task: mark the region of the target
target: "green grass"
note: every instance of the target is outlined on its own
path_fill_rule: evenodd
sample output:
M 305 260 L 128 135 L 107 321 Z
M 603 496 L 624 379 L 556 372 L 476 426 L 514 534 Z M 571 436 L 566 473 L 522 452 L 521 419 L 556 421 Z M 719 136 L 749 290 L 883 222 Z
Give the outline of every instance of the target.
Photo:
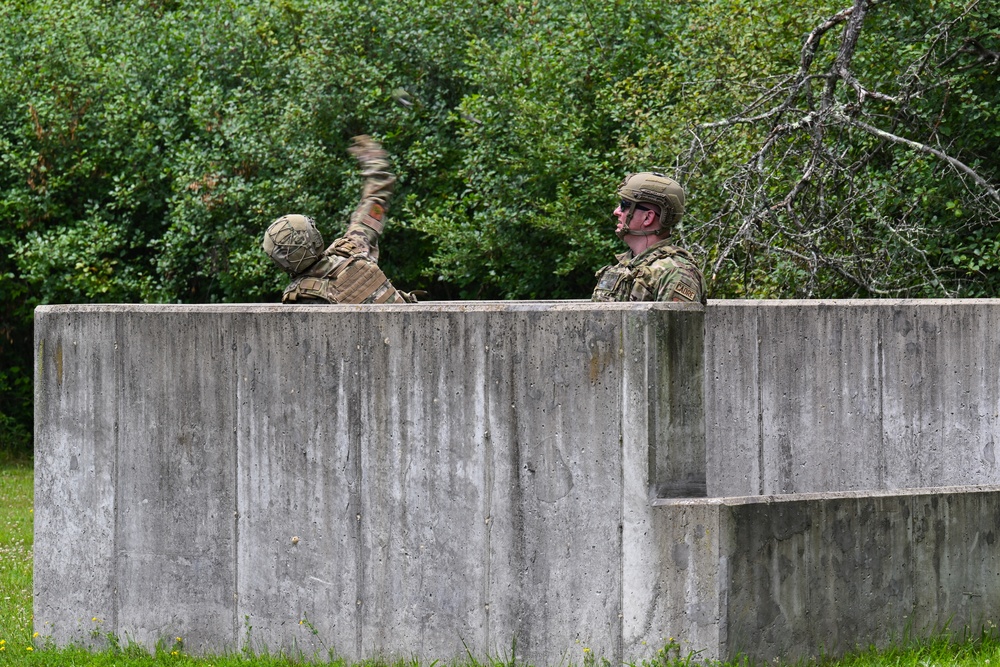
M 59 649 L 48 647 L 32 634 L 32 591 L 33 477 L 30 461 L 9 461 L 0 456 L 0 665 L 130 667 L 142 667 L 156 665 L 211 667 L 279 667 L 302 664 L 302 660 L 283 655 L 252 656 L 237 654 L 218 657 L 195 658 L 185 654 L 181 643 L 161 648 L 155 655 L 138 646 L 122 646 L 96 653 L 77 648 Z M 897 648 L 862 651 L 838 660 L 823 660 L 816 664 L 829 667 L 1000 667 L 1000 640 L 994 626 L 979 634 L 958 642 L 944 636 Z M 695 656 L 682 656 L 675 643 L 670 643 L 654 659 L 627 667 L 685 667 L 700 664 Z M 459 667 L 524 667 L 503 656 L 483 662 L 470 659 Z M 358 667 L 421 667 L 416 661 L 368 661 Z M 579 664 L 583 667 L 616 667 L 605 660 L 584 651 Z M 342 661 L 316 663 L 336 667 L 350 667 Z M 433 663 L 425 667 L 439 667 L 442 663 Z M 775 667 L 782 663 L 771 663 L 767 667 Z
M 32 623 L 31 618 L 32 598 L 33 486 L 32 468 L 27 464 L 7 464 L 0 466 L 0 643 L 0 654 L 6 658 L 15 653 L 28 653 L 28 648 L 32 647 Z

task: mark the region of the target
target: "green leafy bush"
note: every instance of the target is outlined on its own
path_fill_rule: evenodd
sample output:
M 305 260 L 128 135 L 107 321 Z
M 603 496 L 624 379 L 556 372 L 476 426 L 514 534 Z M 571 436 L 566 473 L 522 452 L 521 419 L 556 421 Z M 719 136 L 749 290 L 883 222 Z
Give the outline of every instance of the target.
M 393 156 L 400 183 L 381 250 L 384 270 L 402 289 L 426 289 L 432 298 L 588 298 L 595 271 L 621 247 L 611 232 L 615 185 L 628 170 L 657 169 L 681 179 L 689 192 L 688 213 L 676 236 L 705 263 L 712 297 L 989 296 L 1000 281 L 1000 216 L 995 198 L 1000 144 L 999 10 L 992 3 L 933 0 L 931 8 L 894 3 L 727 0 L 670 5 L 656 0 L 573 1 L 482 0 L 227 0 L 209 4 L 176 0 L 13 0 L 0 5 L 0 397 L 0 448 L 30 448 L 31 312 L 42 303 L 275 301 L 285 280 L 258 251 L 261 232 L 279 214 L 299 211 L 315 217 L 328 240 L 343 229 L 361 183 L 346 149 L 350 136 L 366 131 L 380 138 Z M 847 11 L 867 12 L 849 63 L 851 81 L 833 70 L 850 23 Z M 861 122 L 932 152 L 873 134 Z M 802 122 L 810 111 L 825 110 L 822 125 Z

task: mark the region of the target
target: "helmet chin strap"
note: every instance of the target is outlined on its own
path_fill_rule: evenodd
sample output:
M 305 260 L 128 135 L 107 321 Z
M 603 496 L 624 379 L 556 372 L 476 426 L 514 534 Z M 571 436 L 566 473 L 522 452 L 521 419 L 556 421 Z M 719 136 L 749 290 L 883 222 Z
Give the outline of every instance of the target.
M 630 228 L 631 221 L 634 215 L 637 203 L 633 202 L 629 209 L 623 229 L 615 233 L 621 239 L 629 235 L 640 236 L 661 235 L 667 231 L 662 225 L 655 230 L 634 230 Z

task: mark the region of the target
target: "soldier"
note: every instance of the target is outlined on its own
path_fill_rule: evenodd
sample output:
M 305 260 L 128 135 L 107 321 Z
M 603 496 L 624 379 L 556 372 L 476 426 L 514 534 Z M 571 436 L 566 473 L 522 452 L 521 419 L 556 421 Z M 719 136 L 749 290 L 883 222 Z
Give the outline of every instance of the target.
M 282 295 L 282 303 L 400 303 L 416 301 L 412 296 L 395 288 L 378 266 L 378 242 L 395 178 L 389 169 L 387 153 L 368 135 L 353 137 L 353 145 L 348 149 L 358 160 L 365 178 L 361 202 L 353 212 L 346 233 L 323 251 L 323 240 L 312 219 L 298 214 L 280 216 L 266 230 L 263 241 L 263 250 L 281 268 L 288 272 L 292 279 Z
M 685 250 L 670 245 L 668 236 L 679 221 L 684 211 L 684 191 L 678 183 L 660 173 L 643 172 L 628 175 L 619 186 L 617 192 L 622 201 L 613 213 L 619 222 L 615 233 L 629 246 L 629 250 L 616 256 L 617 264 L 605 266 L 596 273 L 597 285 L 592 296 L 592 301 L 669 301 L 706 303 L 705 286 L 703 276 L 692 255 Z

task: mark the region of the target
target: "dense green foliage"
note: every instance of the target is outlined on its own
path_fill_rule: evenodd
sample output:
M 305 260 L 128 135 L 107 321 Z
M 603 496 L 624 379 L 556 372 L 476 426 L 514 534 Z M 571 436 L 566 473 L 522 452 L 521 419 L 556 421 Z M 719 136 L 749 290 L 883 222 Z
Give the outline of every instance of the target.
M 0 6 L 0 430 L 0 449 L 28 448 L 31 419 L 31 319 L 34 306 L 45 303 L 274 301 L 284 281 L 259 250 L 260 231 L 278 214 L 297 211 L 314 216 L 329 241 L 343 226 L 361 184 L 345 148 L 351 135 L 366 131 L 383 140 L 401 177 L 381 255 L 386 273 L 403 289 L 426 289 L 432 298 L 587 298 L 594 273 L 618 247 L 610 221 L 615 185 L 627 170 L 659 169 L 681 180 L 689 192 L 688 212 L 678 237 L 705 265 L 712 297 L 990 296 L 1000 280 L 1000 205 L 995 195 L 1000 145 L 1000 6 L 975 0 L 871 3 L 847 67 L 853 80 L 834 70 L 847 23 L 835 22 L 820 34 L 807 68 L 802 63 L 806 36 L 851 4 L 829 0 L 726 0 L 673 4 L 655 0 L 369 0 L 224 0 L 213 4 L 172 0 L 8 0 Z M 872 134 L 872 126 L 937 153 Z

